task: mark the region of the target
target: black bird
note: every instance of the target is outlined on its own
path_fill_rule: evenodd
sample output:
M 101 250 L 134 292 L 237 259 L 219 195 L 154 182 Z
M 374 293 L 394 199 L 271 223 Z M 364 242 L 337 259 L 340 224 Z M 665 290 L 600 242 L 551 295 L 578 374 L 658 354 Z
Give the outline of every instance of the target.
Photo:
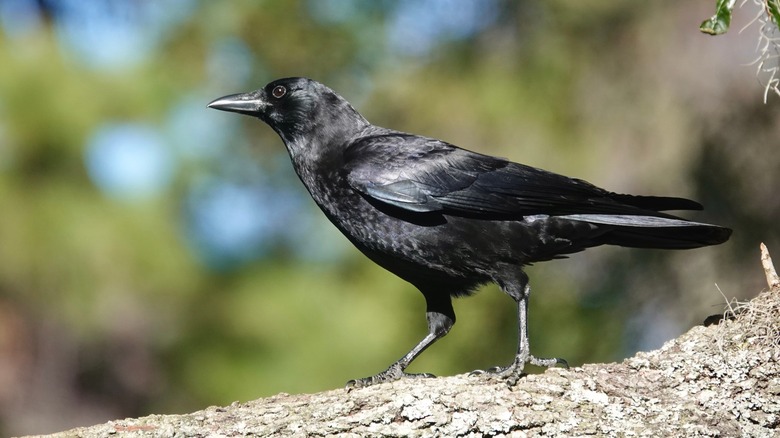
M 403 357 L 375 376 L 349 381 L 348 386 L 365 386 L 407 377 L 432 376 L 407 374 L 403 371 L 423 350 L 448 333 L 456 319 L 450 299 L 471 294 L 481 284 L 494 282 L 517 303 L 519 331 L 517 354 L 512 364 L 487 371 L 514 383 L 521 376 L 525 363 L 542 366 L 565 365 L 563 359 L 544 359 L 531 356 L 527 332 L 527 310 L 530 283 L 522 267 L 531 263 L 550 260 L 602 244 L 641 248 L 687 249 L 723 243 L 730 237 L 731 229 L 690 221 L 662 212 L 669 210 L 701 210 L 701 204 L 682 198 L 626 195 L 609 192 L 582 180 L 466 150 L 440 140 L 410 134 L 372 125 L 343 98 L 321 83 L 305 78 L 287 78 L 273 81 L 261 89 L 249 93 L 229 95 L 212 101 L 208 107 L 256 117 L 268 124 L 283 140 L 299 178 L 330 221 L 369 259 L 417 287 L 426 298 L 428 334 Z

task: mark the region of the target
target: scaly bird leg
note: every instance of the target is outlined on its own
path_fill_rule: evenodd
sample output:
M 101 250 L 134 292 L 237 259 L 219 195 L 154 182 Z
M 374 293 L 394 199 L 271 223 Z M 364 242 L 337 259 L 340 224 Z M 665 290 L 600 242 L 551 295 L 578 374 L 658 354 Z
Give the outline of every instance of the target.
M 375 384 L 394 381 L 403 378 L 431 378 L 436 376 L 428 373 L 412 374 L 403 372 L 415 358 L 436 341 L 446 335 L 454 324 L 455 317 L 449 296 L 445 294 L 444 297 L 426 295 L 427 307 L 426 315 L 429 333 L 414 347 L 408 353 L 388 367 L 385 371 L 373 376 L 348 381 L 346 387 L 350 389 L 370 386 Z
M 507 384 L 511 386 L 515 385 L 524 374 L 523 371 L 526 363 L 542 367 L 550 367 L 558 365 L 568 368 L 568 364 L 564 359 L 558 358 L 538 358 L 530 354 L 530 349 L 527 326 L 527 309 L 530 292 L 530 286 L 526 283 L 522 289 L 522 293 L 516 298 L 518 311 L 518 346 L 516 355 L 514 360 L 510 365 L 503 367 L 496 367 L 486 370 L 475 370 L 470 374 L 475 375 L 484 374 L 501 378 L 506 380 Z M 509 295 L 515 298 L 514 294 Z

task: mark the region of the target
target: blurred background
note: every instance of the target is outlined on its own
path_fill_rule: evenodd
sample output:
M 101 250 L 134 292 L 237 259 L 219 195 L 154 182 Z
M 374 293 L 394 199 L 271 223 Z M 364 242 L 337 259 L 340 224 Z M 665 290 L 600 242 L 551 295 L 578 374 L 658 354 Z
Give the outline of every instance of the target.
M 259 88 L 277 77 L 306 76 L 330 85 L 375 124 L 440 138 L 461 146 L 584 179 L 613 191 L 691 197 L 707 207 L 686 217 L 733 227 L 732 241 L 718 247 L 678 252 L 600 248 L 528 269 L 533 283 L 529 332 L 535 355 L 565 357 L 571 365 L 620 360 L 638 351 L 655 348 L 722 309 L 727 298 L 749 299 L 765 287 L 757 246 L 761 240 L 780 255 L 776 222 L 780 216 L 778 189 L 780 114 L 777 95 L 764 96 L 763 79 L 750 64 L 757 56 L 758 27 L 738 31 L 758 13 L 751 2 L 736 11 L 731 33 L 716 38 L 699 33 L 698 24 L 714 13 L 714 1 L 609 1 L 411 0 L 389 1 L 327 0 L 212 2 L 201 0 L 1 0 L 0 5 L 0 435 L 42 433 L 149 413 L 179 413 L 286 392 L 312 392 L 342 387 L 347 380 L 380 372 L 425 335 L 424 300 L 414 288 L 366 260 L 326 221 L 296 178 L 280 139 L 258 120 L 206 109 L 212 98 Z M 515 311 L 512 301 L 491 285 L 474 297 L 455 301 L 458 323 L 448 337 L 425 353 L 409 370 L 447 375 L 508 363 L 515 352 Z

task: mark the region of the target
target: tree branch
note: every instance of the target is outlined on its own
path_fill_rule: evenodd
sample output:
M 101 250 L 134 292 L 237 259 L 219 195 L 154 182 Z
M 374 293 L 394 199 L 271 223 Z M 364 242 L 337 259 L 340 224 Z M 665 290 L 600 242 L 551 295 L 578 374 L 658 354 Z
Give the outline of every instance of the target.
M 289 395 L 285 394 L 225 407 L 212 407 L 186 415 L 153 415 L 141 418 L 120 420 L 60 433 L 54 437 L 153 436 L 157 437 L 254 435 L 259 436 L 510 436 L 567 435 L 626 436 L 771 436 L 780 427 L 780 285 L 776 272 L 769 282 L 773 289 L 740 306 L 736 316 L 709 327 L 698 326 L 657 350 L 639 354 L 620 363 L 596 364 L 570 369 L 551 369 L 541 374 L 527 376 L 514 387 L 486 377 L 457 376 L 432 379 L 405 380 L 351 391 L 340 389 L 314 394 Z

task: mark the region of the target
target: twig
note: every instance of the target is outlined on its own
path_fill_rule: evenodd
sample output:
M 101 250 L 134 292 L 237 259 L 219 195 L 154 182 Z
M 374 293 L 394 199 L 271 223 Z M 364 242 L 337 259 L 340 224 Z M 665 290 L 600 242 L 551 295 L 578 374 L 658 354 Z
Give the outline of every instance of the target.
M 770 290 L 774 290 L 780 288 L 780 278 L 778 276 L 767 248 L 764 243 L 760 243 L 761 255 L 761 259 L 763 267 L 767 281 Z

